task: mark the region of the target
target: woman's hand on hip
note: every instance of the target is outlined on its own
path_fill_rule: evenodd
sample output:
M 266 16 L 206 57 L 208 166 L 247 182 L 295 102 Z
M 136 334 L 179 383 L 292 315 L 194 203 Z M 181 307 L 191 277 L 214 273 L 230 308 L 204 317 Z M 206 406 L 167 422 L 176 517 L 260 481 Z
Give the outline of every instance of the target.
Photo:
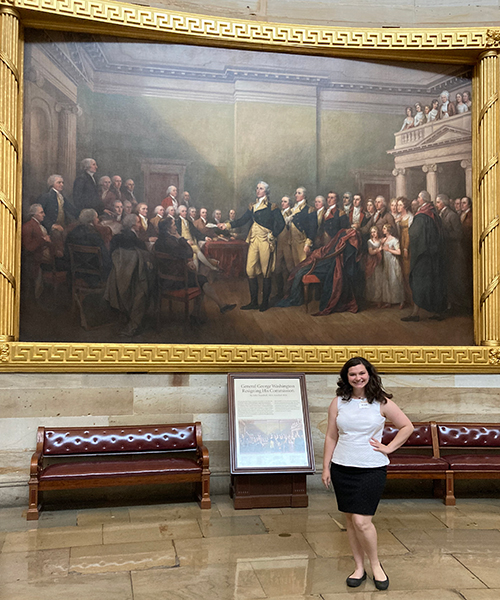
M 391 452 L 390 451 L 388 447 L 378 440 L 374 438 L 370 438 L 370 444 L 373 448 L 374 450 L 386 455 L 387 455 Z

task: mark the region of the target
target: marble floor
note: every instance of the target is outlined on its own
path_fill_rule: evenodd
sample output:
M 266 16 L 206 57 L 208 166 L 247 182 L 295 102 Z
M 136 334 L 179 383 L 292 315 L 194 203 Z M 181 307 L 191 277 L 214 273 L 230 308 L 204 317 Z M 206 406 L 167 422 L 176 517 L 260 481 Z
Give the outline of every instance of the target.
M 391 582 L 388 593 L 376 591 L 370 578 L 357 589 L 346 588 L 345 579 L 351 572 L 352 566 L 342 515 L 337 512 L 333 496 L 317 492 L 309 495 L 310 506 L 306 509 L 257 509 L 249 511 L 235 511 L 228 496 L 214 496 L 212 509 L 201 511 L 196 503 L 190 503 L 43 512 L 38 522 L 27 522 L 22 508 L 0 508 L 0 600 L 78 600 L 86 598 L 104 600 L 227 600 L 277 599 L 370 600 L 500 600 L 500 499 L 458 499 L 456 507 L 445 507 L 440 500 L 383 500 L 375 519 L 379 534 L 380 555 Z

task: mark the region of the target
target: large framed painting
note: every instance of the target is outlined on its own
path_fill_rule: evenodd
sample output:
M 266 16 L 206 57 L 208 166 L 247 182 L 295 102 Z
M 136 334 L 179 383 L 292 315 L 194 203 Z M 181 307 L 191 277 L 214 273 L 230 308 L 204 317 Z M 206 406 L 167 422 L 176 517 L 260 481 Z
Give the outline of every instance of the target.
M 7 101 L 2 109 L 2 177 L 0 224 L 2 228 L 0 370 L 184 371 L 320 371 L 333 369 L 350 356 L 363 353 L 385 371 L 493 371 L 500 365 L 498 195 L 498 33 L 490 30 L 343 30 L 205 18 L 116 3 L 65 4 L 0 0 L 4 36 L 0 76 Z

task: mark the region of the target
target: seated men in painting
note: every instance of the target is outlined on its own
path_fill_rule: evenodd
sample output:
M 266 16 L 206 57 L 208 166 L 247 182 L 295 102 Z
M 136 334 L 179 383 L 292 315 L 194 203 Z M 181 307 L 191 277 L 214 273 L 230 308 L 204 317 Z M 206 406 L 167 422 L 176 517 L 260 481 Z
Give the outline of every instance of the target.
M 122 222 L 124 215 L 123 213 L 124 209 L 122 200 L 116 198 L 103 212 L 100 216 L 100 222 L 111 229 L 113 235 L 119 234 L 122 229 Z
M 187 217 L 187 207 L 184 205 L 180 205 L 178 209 L 178 218 L 176 225 L 179 235 L 186 240 L 192 249 L 194 254 L 193 259 L 197 269 L 199 266 L 198 262 L 200 262 L 210 270 L 217 271 L 218 267 L 212 264 L 201 251 L 204 244 L 209 238 L 205 238 L 202 234 Z
M 196 207 L 192 206 L 191 205 L 188 209 L 188 219 L 194 224 L 198 217 L 197 216 L 197 211 Z
M 80 214 L 78 220 L 78 224 L 68 235 L 66 239 L 66 253 L 69 258 L 68 244 L 95 247 L 100 248 L 103 271 L 103 278 L 106 279 L 111 269 L 111 260 L 110 253 L 100 232 L 98 231 L 99 223 L 97 212 L 93 209 L 84 209 Z M 96 279 L 96 275 L 79 274 L 79 277 L 85 280 L 89 286 L 93 286 L 99 283 Z
M 155 241 L 151 238 L 156 238 L 156 233 L 154 228 L 149 221 L 148 216 L 148 207 L 146 203 L 139 203 L 136 208 L 136 213 L 139 217 L 140 229 L 139 227 L 138 234 L 139 238 L 145 242 L 150 241 Z
M 111 244 L 112 269 L 108 279 L 104 297 L 109 303 L 111 307 L 119 311 L 127 321 L 125 328 L 119 334 L 126 337 L 132 337 L 140 332 L 143 319 L 149 306 L 154 284 L 154 269 L 150 254 L 146 249 L 145 243 L 139 239 L 138 234 L 141 226 L 138 215 L 132 214 L 124 218 L 122 232 L 113 237 Z
M 34 297 L 38 299 L 41 295 L 43 290 L 43 286 L 41 268 L 42 263 L 48 263 L 52 261 L 53 253 L 53 245 L 46 229 L 43 224 L 45 214 L 41 204 L 37 203 L 31 205 L 28 213 L 29 219 L 22 227 L 23 274 Z
M 150 222 L 151 225 L 154 230 L 154 233 L 157 238 L 158 235 L 158 231 L 159 233 L 158 227 L 160 222 L 165 216 L 165 208 L 161 205 L 159 205 L 155 207 L 154 211 L 154 215 Z
M 108 194 L 109 194 L 112 182 L 110 177 L 106 175 L 99 177 L 98 188 L 98 195 L 103 205 L 106 206 L 113 201 L 118 198 L 113 194 L 108 198 Z
M 126 200 L 131 203 L 133 208 L 137 207 L 138 201 L 134 193 L 135 187 L 135 182 L 131 179 L 127 179 L 124 184 L 120 189 L 123 201 Z
M 355 291 L 357 275 L 357 261 L 360 243 L 360 238 L 353 228 L 340 230 L 334 238 L 324 246 L 314 251 L 291 272 L 288 283 L 292 286 L 287 297 L 278 303 L 278 307 L 300 306 L 304 302 L 302 278 L 307 274 L 315 275 L 322 283 L 319 311 L 312 316 L 322 316 L 337 312 L 358 312 L 358 305 L 355 295 Z
M 194 261 L 193 248 L 184 237 L 179 234 L 174 218 L 168 217 L 159 224 L 159 236 L 154 246 L 154 253 L 168 254 L 172 258 L 178 258 L 188 260 L 188 266 L 190 270 L 188 282 L 188 287 L 200 287 L 203 293 L 212 299 L 218 305 L 221 315 L 235 308 L 236 304 L 229 304 L 222 302 L 214 289 L 208 281 L 207 277 L 197 273 L 196 263 Z M 202 298 L 200 295 L 196 302 L 194 312 L 190 320 L 196 324 L 202 324 L 205 319 L 203 313 Z M 173 290 L 182 288 L 184 285 L 181 281 L 177 282 L 167 282 L 163 281 L 163 285 L 167 285 L 166 289 Z
M 209 226 L 208 219 L 208 212 L 207 208 L 203 207 L 200 210 L 200 217 L 194 223 L 197 229 L 206 237 L 212 238 L 217 236 L 219 231 L 212 223 L 212 227 Z

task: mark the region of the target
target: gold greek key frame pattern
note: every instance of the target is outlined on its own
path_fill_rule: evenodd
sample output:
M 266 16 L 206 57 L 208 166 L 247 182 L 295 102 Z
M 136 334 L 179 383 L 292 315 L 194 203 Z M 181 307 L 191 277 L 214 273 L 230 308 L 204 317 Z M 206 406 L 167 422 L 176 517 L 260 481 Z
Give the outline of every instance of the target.
M 383 49 L 433 50 L 456 49 L 483 49 L 489 45 L 493 46 L 498 44 L 497 38 L 500 34 L 497 30 L 481 28 L 455 28 L 420 30 L 395 28 L 363 29 L 321 27 L 230 19 L 158 9 L 116 2 L 87 0 L 0 0 L 0 4 L 37 12 L 36 19 L 31 20 L 29 15 L 22 15 L 27 25 L 40 27 L 41 16 L 75 17 L 93 22 L 91 29 L 102 24 L 127 26 L 151 33 L 174 34 L 181 36 L 202 36 L 207 42 L 211 39 L 219 41 L 280 45 L 308 48 Z
M 409 347 L 345 347 L 323 346 L 312 347 L 292 346 L 161 345 L 113 344 L 87 344 L 83 343 L 61 344 L 31 343 L 13 342 L 0 345 L 0 370 L 69 372 L 74 371 L 107 372 L 119 371 L 136 372 L 162 372 L 166 371 L 185 372 L 269 371 L 293 371 L 328 372 L 337 369 L 352 356 L 362 355 L 378 366 L 384 372 L 453 372 L 458 365 L 468 372 L 490 372 L 494 366 L 500 365 L 500 350 L 483 347 L 441 347 L 437 348 Z
M 18 327 L 18 287 L 20 248 L 19 221 L 21 210 L 20 175 L 16 187 L 4 193 L 0 183 L 0 236 L 16 223 L 18 234 L 8 263 L 17 266 L 3 273 L 16 293 L 16 305 L 0 306 L 0 371 L 37 372 L 166 372 L 291 371 L 322 372 L 336 370 L 350 357 L 359 354 L 371 360 L 384 372 L 428 373 L 443 372 L 500 372 L 500 324 L 494 314 L 500 314 L 497 259 L 499 254 L 497 180 L 499 176 L 498 59 L 496 48 L 500 46 L 500 29 L 472 28 L 419 29 L 359 29 L 322 27 L 240 20 L 175 12 L 116 2 L 92 0 L 0 0 L 0 11 L 20 19 L 19 32 L 0 49 L 0 62 L 17 82 L 22 69 L 22 60 L 17 64 L 6 50 L 22 43 L 22 26 L 71 31 L 82 31 L 157 40 L 231 47 L 300 52 L 357 58 L 424 60 L 475 65 L 473 84 L 476 110 L 473 115 L 473 171 L 475 176 L 474 219 L 474 279 L 475 301 L 474 316 L 476 347 L 416 347 L 185 345 L 54 343 L 31 343 L 14 341 L 11 332 L 13 322 Z M 2 136 L 15 154 L 22 151 L 22 131 L 2 123 Z M 6 176 L 11 180 L 16 179 L 10 171 Z M 18 93 L 22 99 L 22 79 Z

